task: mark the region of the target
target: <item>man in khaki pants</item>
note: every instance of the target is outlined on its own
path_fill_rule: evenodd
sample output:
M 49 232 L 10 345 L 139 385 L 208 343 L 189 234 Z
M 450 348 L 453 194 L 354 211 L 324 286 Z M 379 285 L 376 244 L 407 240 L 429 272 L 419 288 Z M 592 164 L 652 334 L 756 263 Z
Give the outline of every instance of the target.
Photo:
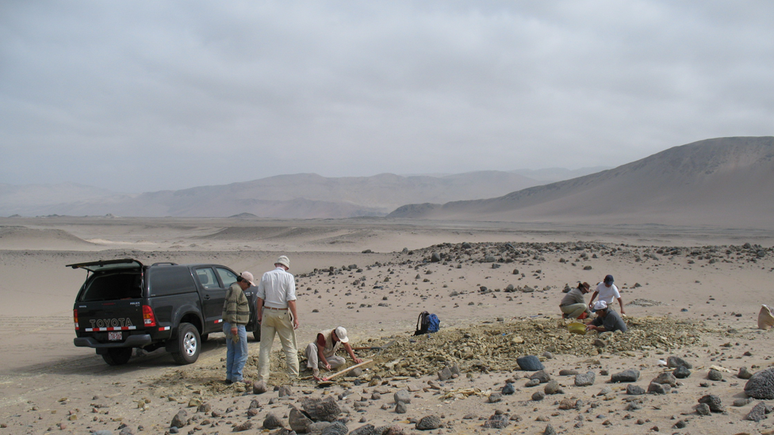
M 286 357 L 288 375 L 292 379 L 297 378 L 299 373 L 299 363 L 297 353 L 297 345 L 295 331 L 299 326 L 296 304 L 295 284 L 293 275 L 287 272 L 290 266 L 289 258 L 283 255 L 278 258 L 274 265 L 274 270 L 264 273 L 258 286 L 257 299 L 257 319 L 261 326 L 261 336 L 259 360 L 258 367 L 259 371 L 258 380 L 268 381 L 270 370 L 270 356 L 275 334 L 279 336 L 282 347 Z

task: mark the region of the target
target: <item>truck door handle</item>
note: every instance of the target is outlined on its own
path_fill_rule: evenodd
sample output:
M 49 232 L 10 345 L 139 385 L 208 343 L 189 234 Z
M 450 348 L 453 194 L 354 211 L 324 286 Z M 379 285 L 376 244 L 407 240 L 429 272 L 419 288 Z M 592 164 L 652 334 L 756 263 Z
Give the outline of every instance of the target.
M 208 294 L 207 293 L 204 297 L 205 300 L 209 300 L 210 299 L 210 295 Z

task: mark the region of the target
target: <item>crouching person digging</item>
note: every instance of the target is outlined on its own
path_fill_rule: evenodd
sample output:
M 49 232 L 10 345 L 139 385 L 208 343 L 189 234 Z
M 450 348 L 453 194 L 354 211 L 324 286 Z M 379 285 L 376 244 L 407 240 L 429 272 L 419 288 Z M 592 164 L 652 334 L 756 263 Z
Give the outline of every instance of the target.
M 363 361 L 356 357 L 354 351 L 350 345 L 346 329 L 340 326 L 334 329 L 322 331 L 318 333 L 314 342 L 308 344 L 306 349 L 307 367 L 311 369 L 315 378 L 319 380 L 320 376 L 319 369 L 323 368 L 330 370 L 340 367 L 346 362 L 345 358 L 335 355 L 341 344 L 349 355 L 355 364 L 359 364 Z
M 618 313 L 610 309 L 604 300 L 600 300 L 593 305 L 597 316 L 587 325 L 587 330 L 594 330 L 598 332 L 614 332 L 616 331 L 627 332 L 627 326 Z

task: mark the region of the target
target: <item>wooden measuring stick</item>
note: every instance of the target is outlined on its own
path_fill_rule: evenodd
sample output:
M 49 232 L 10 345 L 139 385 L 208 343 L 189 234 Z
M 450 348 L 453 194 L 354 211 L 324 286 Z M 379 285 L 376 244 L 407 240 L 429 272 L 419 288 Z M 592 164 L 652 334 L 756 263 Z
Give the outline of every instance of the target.
M 324 378 L 322 378 L 323 381 L 327 381 L 335 377 L 348 372 L 358 367 L 360 367 L 370 363 L 373 362 L 373 359 L 369 360 L 367 360 L 355 365 L 351 366 L 332 375 L 328 377 Z

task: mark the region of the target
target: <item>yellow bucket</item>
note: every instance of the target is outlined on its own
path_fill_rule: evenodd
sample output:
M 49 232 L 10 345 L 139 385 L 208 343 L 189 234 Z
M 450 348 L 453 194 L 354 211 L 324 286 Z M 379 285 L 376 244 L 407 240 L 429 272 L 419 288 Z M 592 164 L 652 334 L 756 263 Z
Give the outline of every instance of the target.
M 586 334 L 586 326 L 582 323 L 577 322 L 573 322 L 569 324 L 568 325 L 568 331 L 575 334 L 584 335 Z

